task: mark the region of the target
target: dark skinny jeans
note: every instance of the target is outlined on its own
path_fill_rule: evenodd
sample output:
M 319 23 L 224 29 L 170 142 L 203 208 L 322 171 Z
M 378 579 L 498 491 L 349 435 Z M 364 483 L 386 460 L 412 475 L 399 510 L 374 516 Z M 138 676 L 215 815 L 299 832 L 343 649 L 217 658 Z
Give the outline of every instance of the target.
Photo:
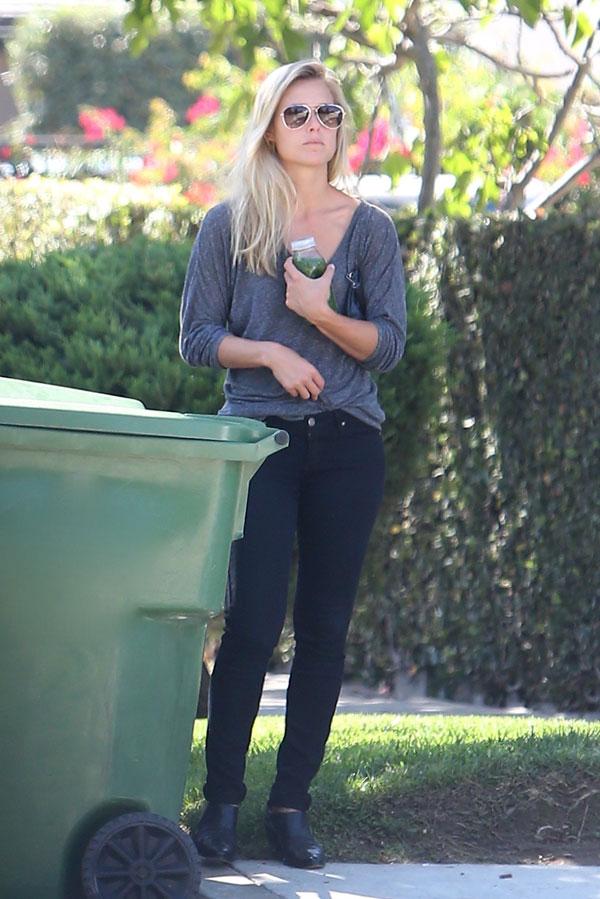
M 225 616 L 225 630 L 211 681 L 206 749 L 207 773 L 204 795 L 208 801 L 239 804 L 247 793 L 244 783 L 245 759 L 269 661 L 284 624 L 294 540 L 298 536 L 298 575 L 293 614 L 295 650 L 287 694 L 285 734 L 278 753 L 277 770 L 268 805 L 307 810 L 310 804 L 309 786 L 321 764 L 342 681 L 346 637 L 368 540 L 382 498 L 384 475 L 383 443 L 379 430 L 338 409 L 297 420 L 269 417 L 265 424 L 285 429 L 290 435 L 289 447 L 267 458 L 250 482 L 244 537 L 233 544 L 229 572 L 229 601 Z

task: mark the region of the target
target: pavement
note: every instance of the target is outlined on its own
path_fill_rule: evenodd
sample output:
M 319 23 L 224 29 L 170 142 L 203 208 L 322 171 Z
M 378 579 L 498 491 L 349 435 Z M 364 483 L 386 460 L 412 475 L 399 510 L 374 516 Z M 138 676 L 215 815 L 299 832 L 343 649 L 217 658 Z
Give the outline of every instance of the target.
M 206 899 L 343 899 L 496 899 L 550 899 L 555 896 L 561 899 L 600 899 L 600 867 L 571 865 L 567 863 L 550 865 L 432 864 L 365 864 L 329 863 L 323 870 L 307 871 L 287 867 L 277 862 L 261 860 L 239 860 L 228 866 L 204 867 L 201 894 Z M 532 710 L 517 705 L 503 709 L 427 697 L 415 692 L 408 684 L 404 697 L 392 698 L 356 684 L 344 685 L 338 704 L 338 713 L 361 713 L 487 715 L 510 715 L 531 716 Z M 284 712 L 287 674 L 268 674 L 259 713 L 268 715 Z M 551 709 L 535 711 L 536 716 L 554 715 Z M 564 718 L 573 716 L 555 715 Z
M 200 894 L 208 899 L 334 899 L 497 899 L 559 899 L 600 899 L 600 869 L 595 867 L 501 865 L 329 864 L 320 871 L 303 871 L 272 862 L 239 861 L 232 867 L 205 870 Z

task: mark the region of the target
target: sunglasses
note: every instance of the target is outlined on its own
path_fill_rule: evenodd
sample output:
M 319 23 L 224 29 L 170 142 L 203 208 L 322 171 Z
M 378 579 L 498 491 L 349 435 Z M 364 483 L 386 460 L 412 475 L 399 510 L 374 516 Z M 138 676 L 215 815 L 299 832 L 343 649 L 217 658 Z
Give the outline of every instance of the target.
M 304 104 L 294 104 L 285 108 L 280 115 L 284 124 L 288 129 L 295 130 L 301 128 L 307 123 L 314 111 L 320 124 L 329 129 L 338 129 L 342 124 L 345 114 L 345 110 L 338 104 L 324 103 L 314 107 Z

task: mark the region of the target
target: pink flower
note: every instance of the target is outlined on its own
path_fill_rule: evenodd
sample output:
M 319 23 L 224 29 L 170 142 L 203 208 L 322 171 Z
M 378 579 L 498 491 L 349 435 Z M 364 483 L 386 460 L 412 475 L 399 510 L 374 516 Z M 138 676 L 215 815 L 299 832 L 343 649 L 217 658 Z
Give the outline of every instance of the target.
M 207 182 L 194 181 L 189 188 L 183 195 L 187 198 L 189 202 L 199 206 L 206 206 L 211 204 L 216 198 L 216 190 L 214 186 Z
M 192 123 L 201 117 L 213 114 L 219 111 L 221 104 L 217 97 L 206 94 L 197 99 L 195 103 L 187 109 L 185 117 L 187 122 Z
M 384 157 L 389 147 L 389 124 L 387 120 L 383 119 L 376 119 L 372 129 L 369 157 L 372 159 L 380 159 Z M 360 132 L 357 138 L 357 142 L 360 147 L 364 148 L 365 154 L 369 145 L 369 129 L 367 128 Z
M 159 166 L 159 162 L 157 158 L 152 154 L 148 154 L 143 157 L 143 168 L 156 168 Z
M 130 180 L 142 184 L 152 184 L 169 183 L 176 180 L 179 176 L 179 168 L 175 162 L 159 158 L 151 153 L 147 153 L 143 158 L 143 168 L 131 174 Z
M 349 148 L 348 157 L 351 170 L 356 174 L 360 169 L 366 156 L 366 147 L 362 147 L 357 144 L 354 144 Z
M 389 147 L 389 151 L 396 153 L 405 157 L 410 157 L 411 153 L 410 149 L 399 137 L 395 137 L 390 140 Z
M 586 154 L 586 153 L 582 145 L 578 144 L 570 144 L 569 147 L 567 159 L 568 163 L 571 165 L 583 158 Z
M 79 123 L 84 131 L 85 140 L 90 141 L 99 141 L 104 139 L 109 133 L 123 130 L 126 124 L 125 118 L 117 113 L 114 108 L 91 108 L 86 110 L 82 110 L 79 115 Z
M 174 162 L 168 162 L 164 167 L 162 174 L 162 179 L 164 183 L 169 183 L 177 179 L 179 174 L 179 170 L 177 164 Z
M 0 158 L 5 159 L 11 158 L 10 157 L 12 152 L 11 147 L 7 145 L 2 145 L 4 146 L 0 146 Z
M 590 184 L 591 180 L 590 172 L 585 170 L 577 179 L 577 183 L 583 186 L 586 186 Z
M 587 137 L 590 129 L 588 123 L 583 119 L 578 119 L 574 125 L 571 131 L 571 135 L 574 140 L 581 142 Z
M 84 136 L 86 141 L 101 141 L 104 137 L 104 131 L 98 123 L 84 112 L 79 115 L 79 123 L 84 131 Z
M 122 116 L 113 108 L 107 108 L 99 110 L 106 128 L 115 131 L 119 131 L 123 130 L 126 124 L 126 119 Z

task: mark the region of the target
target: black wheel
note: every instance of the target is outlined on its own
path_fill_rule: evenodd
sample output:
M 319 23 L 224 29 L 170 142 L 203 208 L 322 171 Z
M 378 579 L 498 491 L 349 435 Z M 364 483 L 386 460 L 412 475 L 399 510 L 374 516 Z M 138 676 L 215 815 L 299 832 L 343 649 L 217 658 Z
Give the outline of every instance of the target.
M 86 899 L 191 899 L 198 896 L 201 877 L 199 855 L 190 837 L 173 821 L 153 813 L 128 813 L 112 819 L 97 832 L 86 847 L 82 862 L 82 881 Z

